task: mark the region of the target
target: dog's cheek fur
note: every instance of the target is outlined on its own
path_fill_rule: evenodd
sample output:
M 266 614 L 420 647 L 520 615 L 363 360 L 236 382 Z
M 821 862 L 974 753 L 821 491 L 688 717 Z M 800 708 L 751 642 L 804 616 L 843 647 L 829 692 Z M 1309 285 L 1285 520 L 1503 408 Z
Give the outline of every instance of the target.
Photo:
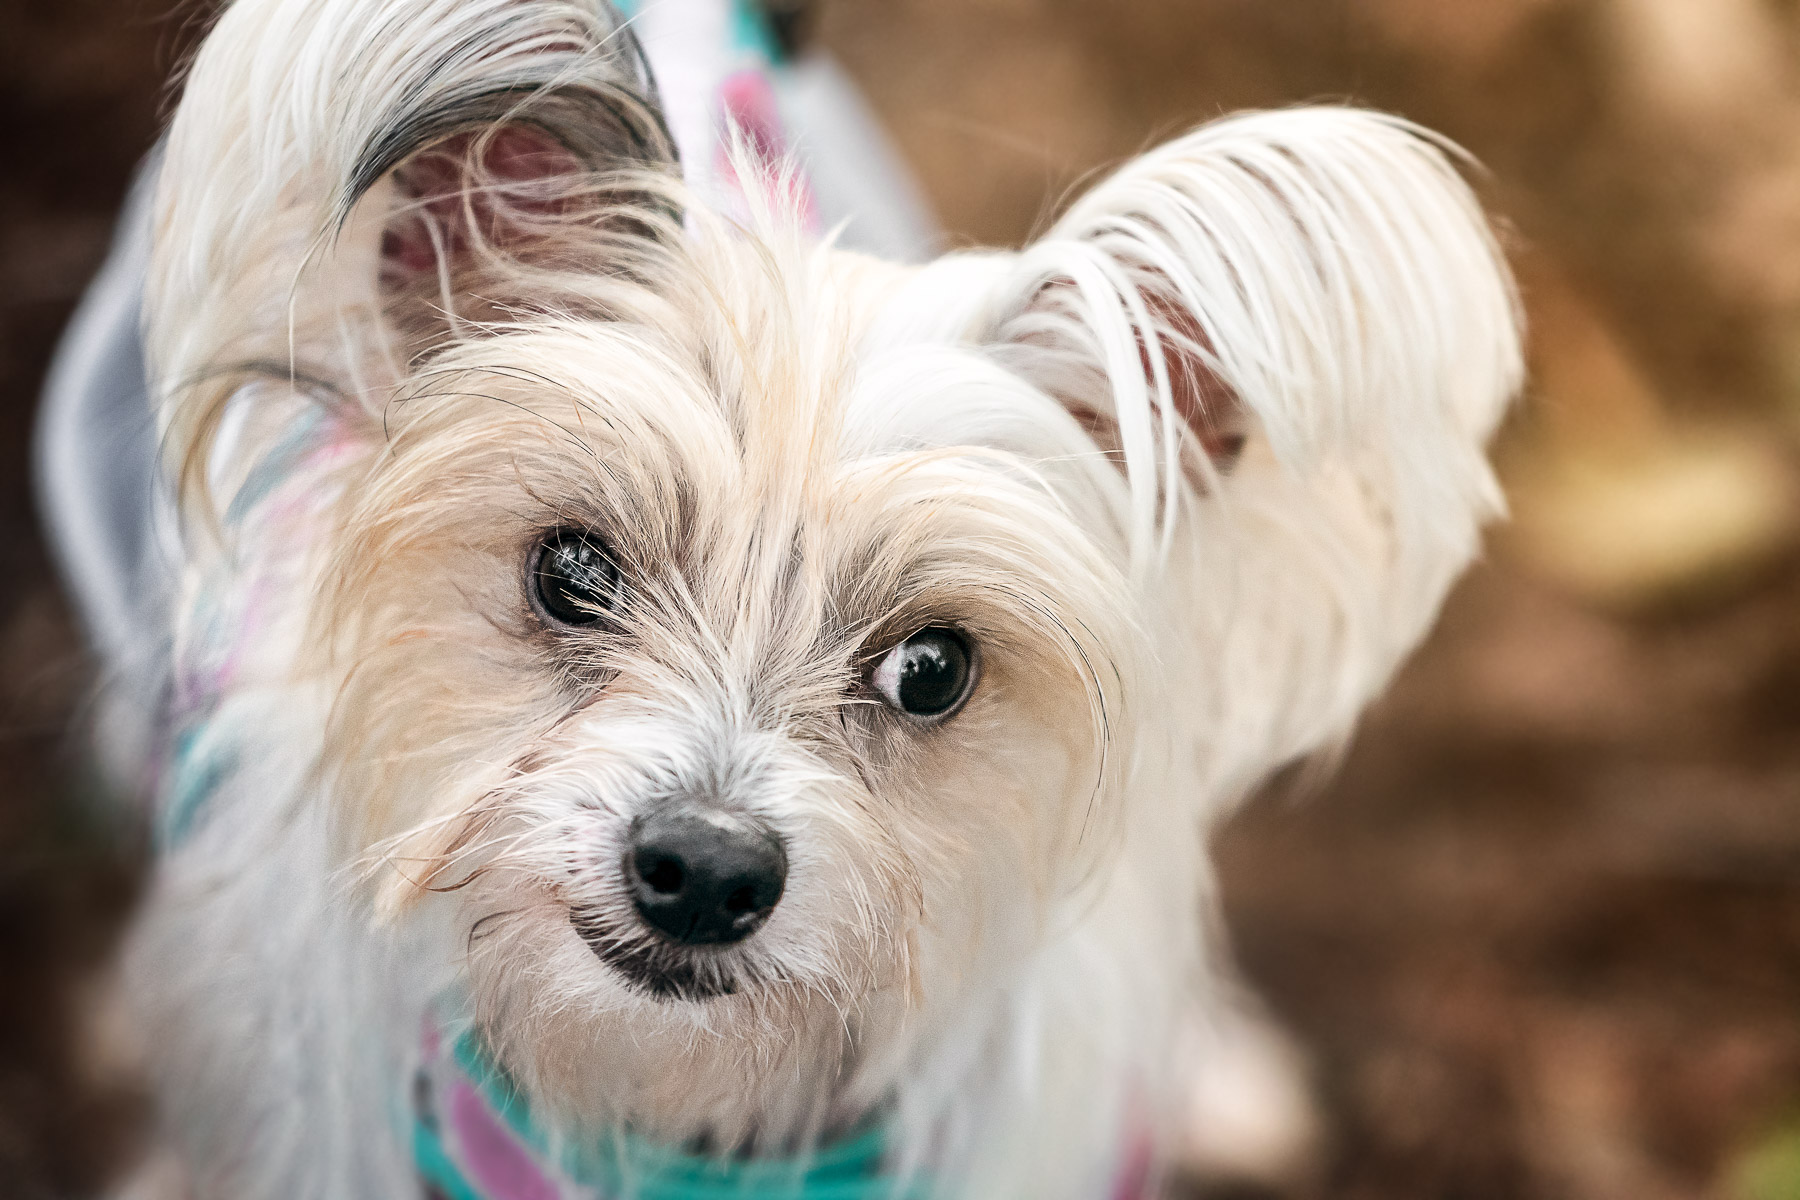
M 605 678 L 606 640 L 551 628 L 531 609 L 525 573 L 536 542 L 554 527 L 608 522 L 607 538 L 627 556 L 679 565 L 683 536 L 698 535 L 684 514 L 685 475 L 729 470 L 719 419 L 700 415 L 692 379 L 632 366 L 642 357 L 621 350 L 604 377 L 618 395 L 635 398 L 653 413 L 635 413 L 622 402 L 600 410 L 595 399 L 546 389 L 537 381 L 544 370 L 570 371 L 568 356 L 514 338 L 498 361 L 480 344 L 471 355 L 480 368 L 442 360 L 411 382 L 389 408 L 386 445 L 338 502 L 309 612 L 306 669 L 337 682 L 328 747 L 335 794 L 361 851 L 378 846 L 394 863 L 418 866 L 384 882 L 400 889 L 429 880 L 442 848 L 482 797 L 520 770 L 533 745 Z M 671 424 L 695 427 L 680 455 L 668 452 Z M 588 357 L 606 356 L 608 338 L 598 331 L 582 346 Z M 583 419 L 605 436 L 590 440 Z

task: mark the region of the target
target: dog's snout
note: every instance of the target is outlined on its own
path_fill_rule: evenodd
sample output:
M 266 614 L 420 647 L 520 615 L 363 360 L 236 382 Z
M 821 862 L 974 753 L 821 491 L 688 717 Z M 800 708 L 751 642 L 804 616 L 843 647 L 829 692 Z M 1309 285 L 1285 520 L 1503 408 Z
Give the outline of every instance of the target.
M 650 815 L 637 823 L 623 867 L 639 913 L 650 926 L 681 945 L 730 944 L 744 939 L 762 925 L 781 898 L 787 875 L 786 853 L 780 838 L 763 823 L 745 816 L 700 807 L 680 807 Z

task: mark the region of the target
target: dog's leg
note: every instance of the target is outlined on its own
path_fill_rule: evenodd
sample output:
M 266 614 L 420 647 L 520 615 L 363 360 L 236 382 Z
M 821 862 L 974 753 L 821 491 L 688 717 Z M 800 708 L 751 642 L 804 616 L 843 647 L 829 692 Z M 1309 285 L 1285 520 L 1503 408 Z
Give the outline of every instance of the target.
M 1232 995 L 1194 1004 L 1183 1017 L 1177 1051 L 1182 1081 L 1172 1149 L 1178 1171 L 1196 1180 L 1220 1185 L 1247 1184 L 1283 1191 L 1305 1180 L 1316 1169 L 1322 1130 L 1305 1055 L 1288 1033 L 1248 997 Z

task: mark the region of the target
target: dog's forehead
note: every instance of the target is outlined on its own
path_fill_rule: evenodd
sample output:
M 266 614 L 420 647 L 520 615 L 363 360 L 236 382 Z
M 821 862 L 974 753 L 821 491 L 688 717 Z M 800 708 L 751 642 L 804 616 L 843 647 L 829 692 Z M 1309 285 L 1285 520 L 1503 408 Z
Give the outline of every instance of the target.
M 500 526 L 588 523 L 649 573 L 676 578 L 731 624 L 884 620 L 923 597 L 956 595 L 963 610 L 995 604 L 968 599 L 980 581 L 996 596 L 1083 540 L 1041 464 L 1070 458 L 1072 447 L 1044 444 L 1045 430 L 1072 426 L 1058 405 L 919 313 L 933 310 L 906 300 L 906 270 L 823 253 L 768 262 L 747 253 L 727 256 L 715 272 L 661 290 L 624 318 L 538 322 L 470 346 L 437 369 L 462 376 L 431 384 L 432 401 L 409 418 L 432 446 L 418 457 L 451 462 L 457 484 L 437 494 L 482 494 Z M 782 599 L 775 608 L 744 603 L 753 594 Z
M 991 448 L 1008 442 L 993 401 L 1003 372 L 941 331 L 908 327 L 896 338 L 888 304 L 904 278 L 901 268 L 821 253 L 792 262 L 745 267 L 725 256 L 729 267 L 691 283 L 692 297 L 633 321 L 593 320 L 499 339 L 496 374 L 530 393 L 519 414 L 562 426 L 572 467 L 602 473 L 631 462 L 648 471 L 680 475 L 699 501 L 786 515 L 837 513 L 880 498 L 867 468 L 880 462 L 888 478 L 917 452 Z

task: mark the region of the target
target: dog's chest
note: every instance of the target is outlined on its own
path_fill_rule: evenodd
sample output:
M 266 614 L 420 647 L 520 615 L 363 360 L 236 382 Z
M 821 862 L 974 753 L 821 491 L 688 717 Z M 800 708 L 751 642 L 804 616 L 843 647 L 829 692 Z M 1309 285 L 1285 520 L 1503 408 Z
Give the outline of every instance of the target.
M 487 1053 L 478 1034 L 427 1015 L 421 1031 L 419 1065 L 410 1089 L 411 1141 L 416 1168 L 429 1200 L 926 1200 L 934 1193 L 929 1175 L 901 1178 L 886 1170 L 887 1137 L 877 1122 L 799 1158 L 722 1159 L 649 1143 L 623 1131 L 579 1145 L 560 1143 L 534 1120 L 529 1104 Z M 1149 1136 L 1134 1133 L 1120 1157 L 1119 1173 L 1103 1200 L 1149 1200 L 1152 1195 Z

